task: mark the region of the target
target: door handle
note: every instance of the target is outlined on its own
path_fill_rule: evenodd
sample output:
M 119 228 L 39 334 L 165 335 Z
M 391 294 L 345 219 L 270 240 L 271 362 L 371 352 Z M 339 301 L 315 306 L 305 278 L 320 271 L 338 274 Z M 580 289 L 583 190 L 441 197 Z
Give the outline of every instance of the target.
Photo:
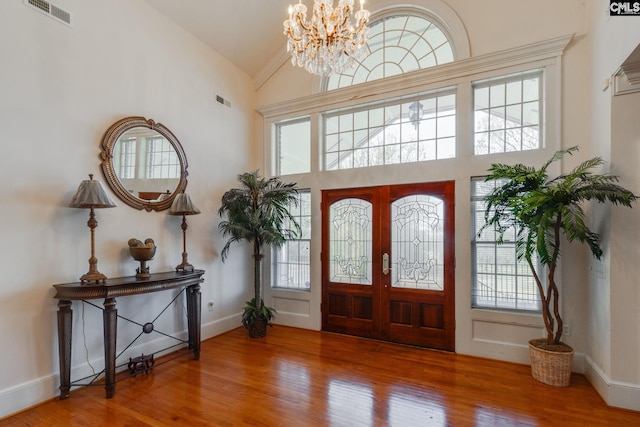
M 389 255 L 388 253 L 384 253 L 382 257 L 382 272 L 384 275 L 388 275 L 390 270 L 389 263 Z

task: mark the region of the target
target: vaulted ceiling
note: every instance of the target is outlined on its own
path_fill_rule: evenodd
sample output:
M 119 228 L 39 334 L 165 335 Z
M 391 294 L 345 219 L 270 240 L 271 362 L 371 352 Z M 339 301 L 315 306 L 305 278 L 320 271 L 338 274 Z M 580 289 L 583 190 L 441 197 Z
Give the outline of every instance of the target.
M 286 39 L 283 33 L 283 22 L 288 16 L 288 6 L 299 0 L 144 0 L 151 6 L 188 31 L 247 73 L 251 77 L 257 76 L 272 59 L 282 55 L 286 48 Z M 384 0 L 366 0 L 365 7 L 373 12 L 376 4 L 384 3 Z M 301 0 L 307 6 L 310 16 L 313 4 L 312 0 Z M 355 0 L 355 8 L 359 8 L 359 2 Z M 334 0 L 336 6 L 339 0 Z
M 282 22 L 287 18 L 288 5 L 297 0 L 145 0 L 148 4 L 191 33 L 197 38 L 208 45 L 248 74 L 253 77 L 275 56 L 279 56 L 286 47 L 286 39 L 284 35 Z M 305 0 L 306 5 L 311 9 L 311 0 Z

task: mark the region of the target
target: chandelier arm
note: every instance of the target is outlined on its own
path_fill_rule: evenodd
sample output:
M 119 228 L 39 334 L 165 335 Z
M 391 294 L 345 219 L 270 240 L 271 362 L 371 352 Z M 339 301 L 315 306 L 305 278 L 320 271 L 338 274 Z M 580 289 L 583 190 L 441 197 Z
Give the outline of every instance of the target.
M 345 24 L 349 18 L 348 10 L 347 11 L 347 15 L 346 13 L 342 20 L 342 21 L 339 25 L 339 27 L 344 27 Z M 348 7 L 346 8 L 348 9 Z
M 308 31 L 312 29 L 313 28 L 313 24 L 309 24 L 308 26 L 305 22 L 305 17 L 303 17 L 301 12 L 298 12 L 296 15 L 296 20 L 299 26 L 306 31 Z
M 356 31 L 358 33 L 362 32 L 366 26 L 366 25 L 368 22 L 368 20 L 363 20 L 365 19 L 361 20 L 360 21 Z
M 295 50 L 297 54 L 301 54 L 305 52 L 311 43 L 313 43 L 314 39 L 312 39 L 306 41 L 302 47 L 300 43 L 295 44 L 297 45 L 296 50 Z M 302 39 L 299 40 L 302 41 Z
M 287 33 L 288 37 L 292 39 L 293 40 L 298 43 L 302 41 L 303 39 L 303 37 L 296 37 L 292 30 L 290 29 L 288 29 Z

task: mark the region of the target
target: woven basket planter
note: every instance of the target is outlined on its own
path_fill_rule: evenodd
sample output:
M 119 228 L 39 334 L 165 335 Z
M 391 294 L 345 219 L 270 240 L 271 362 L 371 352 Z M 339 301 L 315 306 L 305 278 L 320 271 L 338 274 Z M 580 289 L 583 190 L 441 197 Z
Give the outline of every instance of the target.
M 532 375 L 536 380 L 549 385 L 560 387 L 565 387 L 570 385 L 572 362 L 574 354 L 574 350 L 567 345 L 563 344 L 559 345 L 560 351 L 554 351 L 548 350 L 538 347 L 542 344 L 546 344 L 546 339 L 537 339 L 529 341 L 531 361 L 531 369 Z

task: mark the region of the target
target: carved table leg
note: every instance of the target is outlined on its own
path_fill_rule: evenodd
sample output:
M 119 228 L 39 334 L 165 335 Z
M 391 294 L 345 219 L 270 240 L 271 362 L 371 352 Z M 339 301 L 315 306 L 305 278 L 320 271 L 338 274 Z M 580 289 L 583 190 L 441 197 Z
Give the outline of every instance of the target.
M 103 320 L 104 334 L 105 369 L 105 383 L 106 397 L 109 398 L 113 397 L 115 393 L 115 368 L 116 348 L 117 326 L 117 315 L 116 302 L 115 298 L 106 298 L 104 302 Z
M 187 287 L 187 307 L 189 348 L 193 351 L 195 360 L 199 360 L 201 340 L 201 300 L 200 285 L 198 284 Z
M 71 355 L 72 333 L 72 316 L 71 301 L 67 300 L 60 300 L 58 303 L 59 310 L 57 314 L 58 332 L 59 355 L 60 373 L 60 400 L 68 399 L 70 392 L 70 377 Z

